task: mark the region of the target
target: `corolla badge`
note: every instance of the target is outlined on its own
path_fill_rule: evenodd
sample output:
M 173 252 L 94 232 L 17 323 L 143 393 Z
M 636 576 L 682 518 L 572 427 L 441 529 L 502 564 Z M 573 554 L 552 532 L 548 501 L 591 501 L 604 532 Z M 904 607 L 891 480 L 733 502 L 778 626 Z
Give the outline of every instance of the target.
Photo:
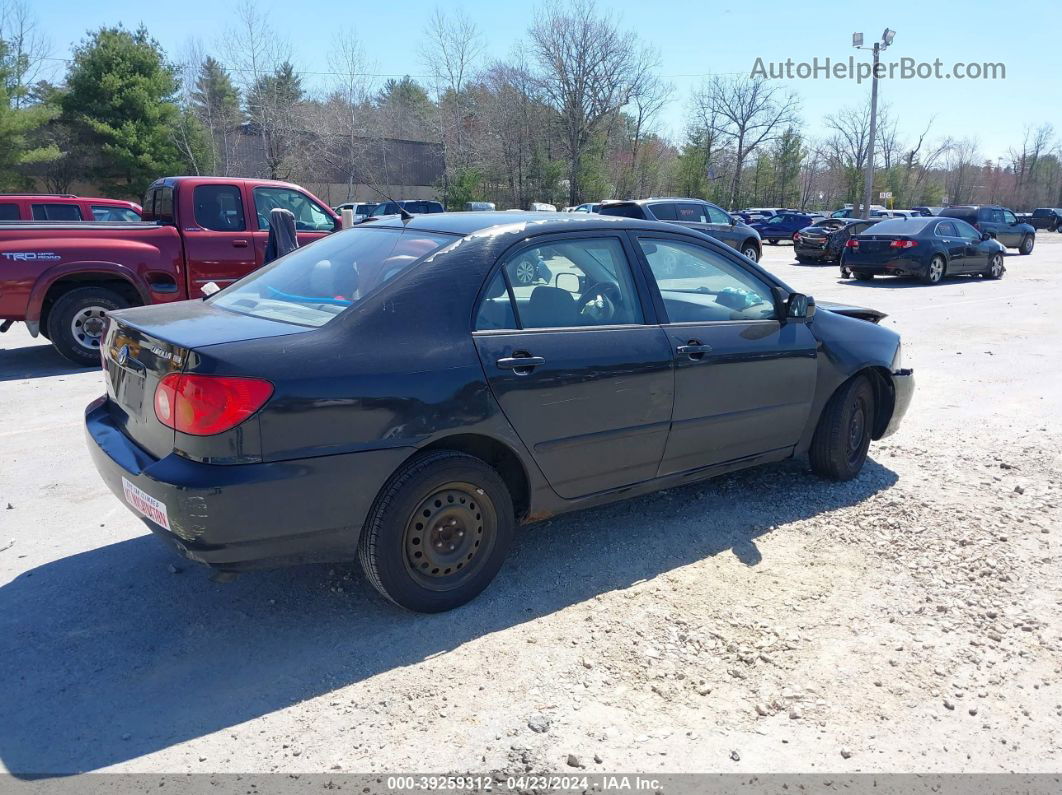
M 128 345 L 123 345 L 119 351 L 117 356 L 116 361 L 119 366 L 124 366 L 128 360 L 129 354 L 129 349 Z

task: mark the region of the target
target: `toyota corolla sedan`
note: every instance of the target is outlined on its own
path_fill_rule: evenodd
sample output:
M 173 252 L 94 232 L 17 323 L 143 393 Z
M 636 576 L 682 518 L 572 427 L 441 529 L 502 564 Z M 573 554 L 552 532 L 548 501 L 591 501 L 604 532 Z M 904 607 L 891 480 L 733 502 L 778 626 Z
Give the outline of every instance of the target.
M 925 284 L 939 284 L 946 276 L 969 275 L 998 280 L 1005 274 L 1004 258 L 1005 247 L 986 232 L 982 233 L 967 223 L 956 218 L 917 217 L 884 220 L 853 236 L 845 244 L 840 264 L 842 276 L 868 281 L 878 275 L 917 277 Z
M 896 430 L 914 389 L 912 372 L 901 367 L 899 336 L 876 323 L 883 315 L 867 308 L 817 305 L 732 249 L 693 229 L 662 223 L 590 214 L 450 213 L 378 220 L 339 232 L 277 260 L 207 299 L 112 312 L 101 351 L 107 392 L 86 409 L 87 437 L 94 461 L 108 487 L 154 532 L 185 557 L 230 573 L 261 565 L 359 558 L 369 581 L 388 599 L 411 610 L 433 612 L 453 608 L 478 595 L 500 569 L 516 525 L 807 453 L 813 470 L 828 479 L 847 480 L 861 472 L 870 443 Z M 529 251 L 549 266 L 550 280 L 518 278 Z

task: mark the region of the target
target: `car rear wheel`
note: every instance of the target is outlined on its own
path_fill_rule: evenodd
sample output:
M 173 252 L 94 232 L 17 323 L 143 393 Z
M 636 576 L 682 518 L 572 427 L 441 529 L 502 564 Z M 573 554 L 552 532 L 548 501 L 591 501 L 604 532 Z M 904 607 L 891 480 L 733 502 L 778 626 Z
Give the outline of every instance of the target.
M 741 253 L 754 262 L 758 262 L 760 254 L 758 247 L 750 241 L 748 241 L 742 246 Z
M 48 336 L 56 349 L 62 356 L 74 363 L 83 366 L 98 366 L 100 362 L 100 348 L 105 327 L 105 316 L 107 312 L 127 307 L 128 303 L 122 296 L 108 289 L 97 287 L 86 287 L 72 290 L 62 295 L 52 306 L 48 316 Z
M 823 477 L 839 481 L 849 480 L 859 474 L 865 462 L 871 438 L 871 431 L 874 415 L 874 391 L 865 376 L 859 376 L 843 384 L 831 398 L 823 411 L 809 450 L 810 463 L 813 471 Z
M 475 598 L 492 580 L 502 565 L 513 535 L 515 520 L 511 497 L 505 483 L 494 469 L 476 457 L 453 451 L 437 451 L 416 456 L 389 479 L 378 496 L 359 539 L 359 559 L 369 581 L 387 600 L 415 612 L 433 613 L 453 609 Z
M 1022 240 L 1019 249 L 1019 253 L 1023 255 L 1029 255 L 1033 250 L 1035 241 L 1033 236 L 1027 234 Z
M 982 275 L 986 278 L 996 280 L 1000 279 L 1005 271 L 1002 254 L 997 253 L 990 256 L 988 269 Z
M 946 264 L 943 258 L 939 256 L 934 256 L 927 267 L 925 272 L 921 277 L 923 283 L 932 285 L 940 283 L 946 274 Z
M 810 264 L 814 262 L 813 258 L 798 255 L 796 258 L 797 261 L 802 264 Z
M 875 274 L 866 272 L 855 272 L 854 275 L 856 280 L 861 281 L 869 281 L 874 280 Z

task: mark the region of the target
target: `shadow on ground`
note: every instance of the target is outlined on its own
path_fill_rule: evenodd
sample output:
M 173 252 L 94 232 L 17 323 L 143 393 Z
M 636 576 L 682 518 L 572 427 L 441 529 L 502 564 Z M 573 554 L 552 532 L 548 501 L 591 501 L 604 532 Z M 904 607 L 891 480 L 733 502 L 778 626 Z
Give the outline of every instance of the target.
M 0 349 L 0 382 L 14 380 L 19 380 L 86 372 L 89 368 L 78 366 L 65 359 L 49 344 L 24 347 Z
M 813 478 L 800 462 L 787 462 L 525 527 L 497 581 L 473 603 L 447 614 L 430 616 L 407 614 L 384 603 L 357 574 L 341 593 L 332 589 L 345 567 L 314 566 L 248 573 L 229 585 L 214 585 L 200 568 L 178 560 L 154 538 L 147 535 L 57 560 L 26 572 L 0 589 L 0 759 L 12 773 L 51 776 L 102 769 L 241 723 L 399 667 L 458 648 L 467 641 L 541 617 L 593 597 L 727 551 L 751 567 L 762 559 L 755 540 L 773 527 L 862 501 L 897 481 L 895 473 L 870 460 L 859 479 L 842 485 Z M 170 562 L 184 567 L 179 574 L 169 573 Z

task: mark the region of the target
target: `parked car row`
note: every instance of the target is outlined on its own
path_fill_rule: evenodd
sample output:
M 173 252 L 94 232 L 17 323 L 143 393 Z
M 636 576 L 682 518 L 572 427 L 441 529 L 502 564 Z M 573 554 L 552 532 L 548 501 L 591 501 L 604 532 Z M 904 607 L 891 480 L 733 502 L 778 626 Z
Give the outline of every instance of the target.
M 136 222 L 141 220 L 142 206 L 133 202 L 113 199 L 80 197 L 73 194 L 0 194 L 0 222 L 34 221 L 67 222 L 95 221 L 100 222 Z

